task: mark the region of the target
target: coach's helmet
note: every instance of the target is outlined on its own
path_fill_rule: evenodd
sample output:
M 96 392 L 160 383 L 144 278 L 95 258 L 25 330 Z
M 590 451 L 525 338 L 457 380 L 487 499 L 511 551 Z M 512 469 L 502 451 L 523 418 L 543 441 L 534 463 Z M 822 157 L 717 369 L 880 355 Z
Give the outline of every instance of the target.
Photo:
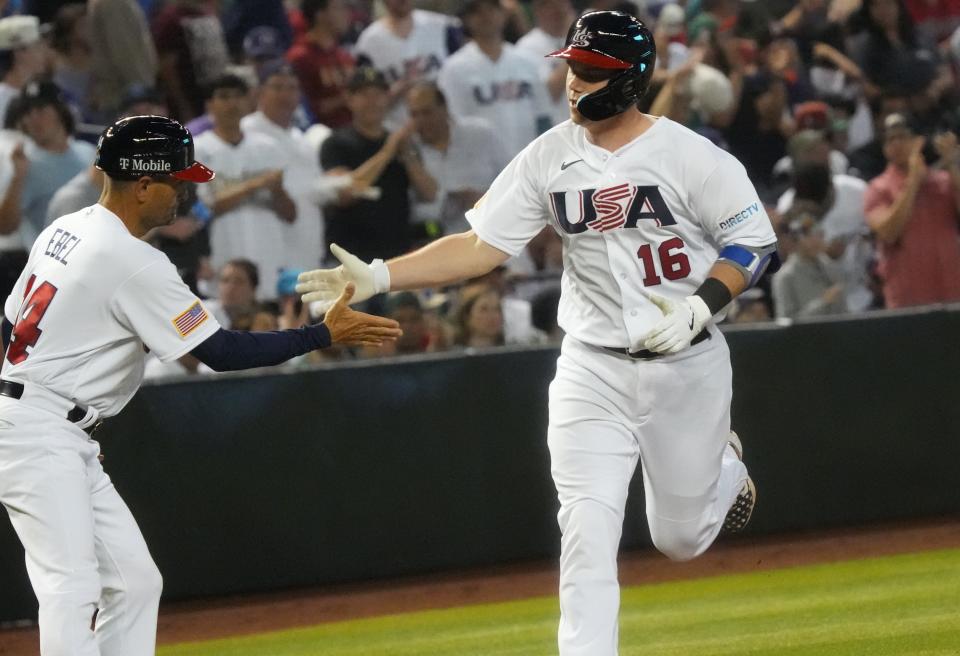
M 656 58 L 656 47 L 652 33 L 643 22 L 631 15 L 620 11 L 592 11 L 581 16 L 571 27 L 568 33 L 565 47 L 546 56 L 562 58 L 596 68 L 610 69 L 611 76 L 607 85 L 599 90 L 583 95 L 577 101 L 577 110 L 587 119 L 597 121 L 609 118 L 625 111 L 639 102 L 649 86 L 654 70 Z
M 166 175 L 179 179 L 197 183 L 208 182 L 214 178 L 214 172 L 194 159 L 194 145 L 192 136 L 186 128 L 175 120 L 161 116 L 134 116 L 120 119 L 103 132 L 98 142 L 95 166 L 112 178 L 123 180 L 135 180 L 143 176 Z

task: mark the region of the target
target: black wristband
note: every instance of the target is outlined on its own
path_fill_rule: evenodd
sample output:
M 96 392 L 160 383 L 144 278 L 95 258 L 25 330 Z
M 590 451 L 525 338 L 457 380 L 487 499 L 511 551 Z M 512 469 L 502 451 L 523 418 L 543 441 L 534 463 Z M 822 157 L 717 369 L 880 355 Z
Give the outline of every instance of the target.
M 713 316 L 733 300 L 733 296 L 729 288 L 723 282 L 716 278 L 708 277 L 695 292 L 696 295 L 702 298 Z
M 304 326 L 302 329 L 307 336 L 310 344 L 313 350 L 327 348 L 332 345 L 332 337 L 326 324 L 321 323 Z

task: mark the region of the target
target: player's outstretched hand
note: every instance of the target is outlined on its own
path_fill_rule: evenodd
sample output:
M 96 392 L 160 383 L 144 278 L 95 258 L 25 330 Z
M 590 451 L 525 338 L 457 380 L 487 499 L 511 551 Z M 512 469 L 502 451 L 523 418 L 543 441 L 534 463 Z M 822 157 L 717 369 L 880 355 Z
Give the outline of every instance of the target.
M 356 291 L 351 302 L 355 303 L 364 301 L 376 294 L 389 290 L 389 274 L 383 261 L 375 260 L 373 264 L 368 264 L 336 244 L 331 244 L 331 252 L 342 264 L 334 269 L 320 269 L 304 272 L 299 275 L 296 291 L 301 294 L 304 303 L 320 303 L 318 309 L 321 313 L 327 311 L 342 292 L 346 284 L 351 282 L 355 284 Z
M 712 316 L 705 302 L 698 296 L 688 296 L 682 301 L 674 301 L 644 290 L 643 295 L 658 307 L 664 315 L 645 338 L 643 344 L 644 348 L 657 353 L 674 354 L 688 347 L 693 339 L 700 333 Z
M 339 297 L 326 313 L 323 322 L 329 330 L 333 343 L 349 346 L 381 346 L 383 342 L 396 340 L 402 333 L 396 321 L 352 310 L 349 305 L 356 291 L 354 283 L 348 282 Z

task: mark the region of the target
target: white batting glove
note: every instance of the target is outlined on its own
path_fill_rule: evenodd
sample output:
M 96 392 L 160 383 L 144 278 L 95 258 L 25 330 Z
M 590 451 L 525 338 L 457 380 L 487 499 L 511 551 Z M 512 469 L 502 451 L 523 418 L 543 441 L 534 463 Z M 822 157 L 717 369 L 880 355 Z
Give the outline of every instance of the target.
M 643 347 L 656 353 L 667 354 L 674 354 L 690 346 L 691 342 L 703 329 L 713 316 L 702 298 L 696 295 L 686 297 L 683 301 L 674 301 L 643 290 L 643 294 L 660 309 L 664 316 L 644 339 Z
M 351 304 L 364 301 L 379 293 L 390 291 L 390 277 L 388 268 L 382 260 L 375 260 L 370 264 L 365 263 L 361 259 L 335 244 L 331 244 L 331 252 L 342 264 L 334 269 L 319 269 L 301 273 L 298 277 L 297 292 L 301 294 L 304 303 L 317 303 L 314 307 L 320 314 L 333 306 L 348 282 L 354 283 L 356 290 L 351 300 Z

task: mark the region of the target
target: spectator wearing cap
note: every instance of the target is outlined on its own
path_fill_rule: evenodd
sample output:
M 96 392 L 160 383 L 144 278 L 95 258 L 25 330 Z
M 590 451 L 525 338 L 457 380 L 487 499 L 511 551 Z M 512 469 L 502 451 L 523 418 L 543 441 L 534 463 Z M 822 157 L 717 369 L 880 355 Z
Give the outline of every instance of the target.
M 4 121 L 9 103 L 19 95 L 27 83 L 33 80 L 45 72 L 48 60 L 46 47 L 41 37 L 38 20 L 35 16 L 19 15 L 0 19 L 0 70 L 2 77 L 0 84 L 0 122 Z
M 463 10 L 463 21 L 472 41 L 459 50 L 444 63 L 437 82 L 448 100 L 451 114 L 455 117 L 479 117 L 497 127 L 497 132 L 505 152 L 511 158 L 551 125 L 551 106 L 546 87 L 541 79 L 536 61 L 502 38 L 506 15 L 497 0 L 469 0 Z
M 157 82 L 157 54 L 144 12 L 136 0 L 87 0 L 87 17 L 91 55 L 92 92 L 90 96 L 91 106 L 100 121 L 109 122 L 113 120 L 124 97 L 136 88 L 152 88 Z
M 268 40 L 274 52 L 272 57 L 280 56 L 289 48 L 293 41 L 293 33 L 286 11 L 284 0 L 233 0 L 228 6 L 223 16 L 224 32 L 229 51 L 235 59 L 239 59 L 241 55 L 248 54 L 247 36 L 258 31 L 266 46 Z
M 309 108 L 316 121 L 333 129 L 347 127 L 351 122 L 350 111 L 347 104 L 346 87 L 355 66 L 355 60 L 347 50 L 339 45 L 341 37 L 348 27 L 348 15 L 345 0 L 304 0 L 301 9 L 309 30 L 287 53 L 286 57 L 296 71 Z
M 436 199 L 430 203 L 417 203 L 414 207 L 414 218 L 420 222 L 439 222 L 442 233 L 449 234 L 470 230 L 464 214 L 477 202 L 489 185 L 509 161 L 493 129 L 485 120 L 470 117 L 455 119 L 449 114 L 445 97 L 434 82 L 419 82 L 411 88 L 407 96 L 408 111 L 415 129 L 414 139 L 428 173 L 436 180 L 438 187 Z
M 411 243 L 411 189 L 420 200 L 431 201 L 436 197 L 437 184 L 427 172 L 409 141 L 414 127 L 410 124 L 390 134 L 384 124 L 389 104 L 389 85 L 381 73 L 370 67 L 359 67 L 348 85 L 348 104 L 353 118 L 351 126 L 336 131 L 324 141 L 321 150 L 321 164 L 326 171 L 351 173 L 356 184 L 362 187 L 369 186 L 379 190 L 378 196 L 343 201 L 327 210 L 326 238 L 328 243 L 336 243 L 364 260 L 397 256 L 407 251 Z
M 869 270 L 873 259 L 873 249 L 864 211 L 864 201 L 867 184 L 855 177 L 833 171 L 831 148 L 823 132 L 804 129 L 790 140 L 790 151 L 792 162 L 792 184 L 777 201 L 777 212 L 786 215 L 796 203 L 812 203 L 816 208 L 826 245 L 825 253 L 829 259 L 825 265 L 837 267 L 843 281 L 846 307 L 853 312 L 861 312 L 873 306 L 874 298 Z
M 462 33 L 459 21 L 451 16 L 414 8 L 413 0 L 384 0 L 385 15 L 372 23 L 361 33 L 357 41 L 356 52 L 360 61 L 371 66 L 383 74 L 389 85 L 389 111 L 387 119 L 388 126 L 392 129 L 401 126 L 406 120 L 404 101 L 406 92 L 414 82 L 421 80 L 436 80 L 443 64 L 462 44 Z
M 259 26 L 250 30 L 244 37 L 242 44 L 242 60 L 252 66 L 259 77 L 261 67 L 274 63 L 278 59 L 283 59 L 288 47 L 284 45 L 281 35 L 276 28 L 268 26 Z
M 850 164 L 850 173 L 860 178 L 868 181 L 880 175 L 886 169 L 887 163 L 883 150 L 883 140 L 884 122 L 887 116 L 896 113 L 904 114 L 909 112 L 910 99 L 905 91 L 897 89 L 887 89 L 881 97 L 870 99 L 869 106 L 871 114 L 870 139 L 857 147 L 848 151 Z
M 272 141 L 256 134 L 247 134 L 242 130 L 240 121 L 248 112 L 248 84 L 238 76 L 225 74 L 208 88 L 206 108 L 213 121 L 213 128 L 195 138 L 195 155 L 217 171 L 216 179 L 199 189 L 200 199 L 212 214 L 210 227 L 211 263 L 216 270 L 231 259 L 246 258 L 256 263 L 260 271 L 261 285 L 258 291 L 261 299 L 273 299 L 280 269 L 289 265 L 283 236 L 286 225 L 296 220 L 296 206 L 283 185 L 288 156 Z
M 177 118 L 186 122 L 204 112 L 204 90 L 224 72 L 229 62 L 223 29 L 212 0 L 170 0 L 153 20 L 153 33 L 159 57 L 159 78 L 161 89 L 166 93 L 167 101 Z
M 787 154 L 775 164 L 773 170 L 773 180 L 788 178 L 792 171 L 798 150 L 804 150 L 815 146 L 821 149 L 826 143 L 829 167 L 833 174 L 846 174 L 849 169 L 849 161 L 846 155 L 838 149 L 832 148 L 827 136 L 830 123 L 828 106 L 824 103 L 817 101 L 798 105 L 795 121 L 798 132 L 790 137 L 787 143 Z M 816 114 L 811 115 L 810 105 L 817 105 Z
M 75 123 L 72 112 L 63 100 L 57 87 L 49 82 L 30 82 L 16 100 L 18 127 L 30 138 L 23 147 L 27 166 L 14 172 L 14 177 L 6 190 L 6 195 L 0 211 L 0 233 L 8 233 L 19 228 L 23 244 L 31 244 L 47 224 L 48 205 L 55 192 L 88 167 L 95 157 L 95 149 L 91 144 L 73 139 Z
M 282 226 L 288 265 L 301 269 L 314 269 L 320 264 L 324 246 L 323 232 L 324 220 L 321 207 L 338 198 L 341 191 L 347 192 L 351 181 L 349 176 L 325 176 L 321 170 L 316 150 L 301 130 L 294 125 L 294 118 L 301 96 L 299 80 L 291 65 L 281 59 L 262 67 L 257 111 L 244 117 L 240 123 L 244 134 L 256 135 L 269 140 L 287 156 L 287 167 L 284 182 L 297 208 L 297 221 Z
M 533 57 L 537 62 L 541 80 L 546 87 L 551 107 L 551 122 L 556 125 L 570 118 L 569 102 L 567 97 L 566 78 L 568 67 L 566 61 L 561 58 L 547 58 L 546 54 L 563 49 L 568 29 L 577 16 L 570 0 L 533 0 L 532 4 L 535 26 L 515 43 L 517 48 Z
M 433 350 L 429 323 L 426 311 L 417 295 L 407 290 L 389 295 L 386 300 L 384 315 L 398 322 L 403 333 L 397 340 L 376 348 L 365 348 L 361 354 L 365 357 L 380 357 L 392 355 L 407 355 L 427 352 Z
M 844 313 L 847 309 L 844 298 L 844 284 L 838 277 L 835 268 L 831 266 L 825 253 L 826 247 L 822 228 L 818 223 L 816 215 L 799 207 L 788 215 L 788 231 L 795 240 L 794 250 L 772 280 L 773 299 L 777 318 L 797 319 Z
M 948 170 L 928 169 L 923 156 L 924 139 L 917 136 L 907 117 L 901 114 L 890 114 L 884 122 L 884 151 L 888 164 L 884 173 L 870 181 L 865 202 L 868 223 L 879 244 L 879 269 L 886 307 L 893 308 L 960 300 L 960 240 L 957 235 L 960 218 L 960 163 L 955 140 L 953 151 L 945 158 L 951 162 Z

